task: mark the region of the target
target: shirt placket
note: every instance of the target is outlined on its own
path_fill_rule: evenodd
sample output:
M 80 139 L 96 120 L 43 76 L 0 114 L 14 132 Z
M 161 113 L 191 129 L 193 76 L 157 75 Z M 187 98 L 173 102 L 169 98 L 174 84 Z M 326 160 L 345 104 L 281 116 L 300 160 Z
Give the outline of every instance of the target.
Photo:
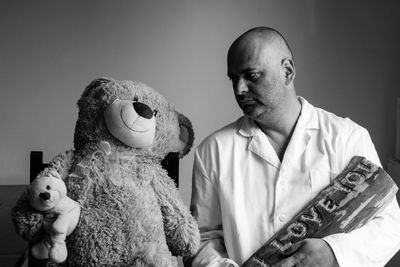
M 308 144 L 310 137 L 303 125 L 300 124 L 293 134 L 292 139 L 285 153 L 283 160 L 277 173 L 275 192 L 275 207 L 273 216 L 274 220 L 274 232 L 275 232 L 282 228 L 291 218 L 293 212 L 292 208 L 298 204 L 293 202 L 295 201 L 293 194 L 296 193 L 292 184 L 294 179 L 301 179 L 302 175 L 294 170 L 300 170 L 299 166 L 302 159 L 302 155 Z
M 273 216 L 274 220 L 274 232 L 278 231 L 286 222 L 287 224 L 288 217 L 286 209 L 287 205 L 277 205 L 277 204 L 286 202 L 290 201 L 290 196 L 288 196 L 289 188 L 287 173 L 287 166 L 282 163 L 277 174 L 275 194 L 275 208 Z

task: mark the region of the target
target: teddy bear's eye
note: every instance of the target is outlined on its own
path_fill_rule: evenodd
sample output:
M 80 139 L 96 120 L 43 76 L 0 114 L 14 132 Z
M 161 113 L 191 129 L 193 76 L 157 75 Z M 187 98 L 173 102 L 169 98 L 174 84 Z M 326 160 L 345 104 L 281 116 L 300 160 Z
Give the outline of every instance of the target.
M 50 190 L 51 188 L 48 184 L 46 187 L 47 190 Z

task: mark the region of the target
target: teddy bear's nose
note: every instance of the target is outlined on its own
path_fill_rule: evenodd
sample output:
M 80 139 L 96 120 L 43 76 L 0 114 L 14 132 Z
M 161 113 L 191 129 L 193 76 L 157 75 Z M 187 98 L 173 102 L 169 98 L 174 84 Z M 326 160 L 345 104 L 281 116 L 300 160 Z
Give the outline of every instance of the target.
M 50 193 L 46 192 L 42 193 L 40 193 L 39 196 L 41 199 L 46 200 L 50 199 L 51 196 Z
M 153 112 L 150 108 L 150 107 L 143 103 L 139 102 L 135 102 L 134 101 L 133 106 L 135 110 L 140 116 L 145 118 L 147 119 L 151 119 L 153 116 Z

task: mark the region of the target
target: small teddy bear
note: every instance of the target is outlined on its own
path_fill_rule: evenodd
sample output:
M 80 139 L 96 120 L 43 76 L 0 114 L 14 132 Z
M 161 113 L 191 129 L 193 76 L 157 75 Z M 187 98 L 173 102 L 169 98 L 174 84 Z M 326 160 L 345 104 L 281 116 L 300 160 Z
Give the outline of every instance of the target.
M 78 223 L 81 209 L 79 203 L 73 200 L 67 196 L 67 189 L 59 174 L 54 170 L 50 169 L 39 174 L 37 178 L 33 181 L 28 190 L 28 197 L 32 207 L 44 213 L 45 220 L 44 227 L 46 234 L 42 240 L 32 246 L 31 251 L 32 255 L 38 259 L 50 259 L 57 263 L 65 262 L 67 255 L 67 250 L 65 241 L 66 237 L 74 230 Z

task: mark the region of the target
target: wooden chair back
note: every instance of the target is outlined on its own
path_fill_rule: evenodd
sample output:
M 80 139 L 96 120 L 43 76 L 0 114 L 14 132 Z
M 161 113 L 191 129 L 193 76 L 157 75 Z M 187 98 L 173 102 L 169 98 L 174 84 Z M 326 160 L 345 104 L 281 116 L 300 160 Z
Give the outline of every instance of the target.
M 161 163 L 163 168 L 167 171 L 168 175 L 173 179 L 177 187 L 179 186 L 179 152 L 171 152 L 163 159 Z M 45 168 L 49 166 L 49 163 L 43 163 L 43 151 L 31 151 L 30 156 L 30 182 L 32 182 L 40 172 Z

